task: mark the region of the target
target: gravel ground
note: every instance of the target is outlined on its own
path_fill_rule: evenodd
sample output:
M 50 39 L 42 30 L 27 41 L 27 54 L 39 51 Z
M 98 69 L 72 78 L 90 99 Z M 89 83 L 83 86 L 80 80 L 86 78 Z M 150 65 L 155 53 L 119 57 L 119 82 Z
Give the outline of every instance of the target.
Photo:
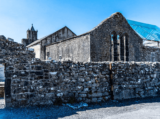
M 140 100 L 135 99 L 122 101 L 117 102 L 115 101 L 109 101 L 108 103 L 92 104 L 88 104 L 90 105 L 86 108 L 82 108 L 77 110 L 70 109 L 72 108 L 65 106 L 45 106 L 37 107 L 17 108 L 4 108 L 4 99 L 0 99 L 0 119 L 58 119 L 56 118 L 63 119 L 111 119 L 160 119 L 160 97 L 156 97 L 158 98 L 154 98 L 138 99 Z

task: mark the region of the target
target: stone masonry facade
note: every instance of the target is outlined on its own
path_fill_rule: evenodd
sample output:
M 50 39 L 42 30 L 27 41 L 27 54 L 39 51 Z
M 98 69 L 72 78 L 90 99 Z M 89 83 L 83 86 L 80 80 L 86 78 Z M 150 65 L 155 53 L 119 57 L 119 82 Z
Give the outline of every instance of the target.
M 111 66 L 111 75 L 112 87 L 113 95 L 115 100 L 129 99 L 134 98 L 142 98 L 149 97 L 160 96 L 160 63 L 158 62 L 155 63 L 151 62 L 128 62 L 130 63 L 119 62 L 115 63 L 114 61 Z
M 13 69 L 10 66 L 6 67 L 8 75 L 6 75 L 6 80 L 8 89 L 6 95 L 6 107 L 15 107 L 39 105 L 46 105 L 57 104 L 58 102 L 65 103 L 69 103 L 82 102 L 90 103 L 105 102 L 112 99 L 117 100 L 129 99 L 134 98 L 140 98 L 149 97 L 160 96 L 160 78 L 159 73 L 160 67 L 160 63 L 147 62 L 141 63 L 143 62 L 95 62 L 83 63 L 81 62 L 75 63 L 71 61 L 57 62 L 50 61 L 46 62 L 42 61 L 38 59 L 33 59 L 27 63 L 20 62 L 14 65 Z
M 14 42 L 4 39 L 0 39 L 0 63 L 4 65 L 5 66 L 5 90 L 4 87 L 4 86 L 2 86 L 0 87 L 1 97 L 4 97 L 3 95 L 4 95 L 3 91 L 4 89 L 5 91 L 5 101 L 7 101 L 9 95 L 7 94 L 10 94 L 10 87 L 11 89 L 10 84 L 11 78 L 9 78 L 11 73 L 9 69 L 6 68 L 6 67 L 10 67 L 8 68 L 12 69 L 14 68 L 14 64 L 18 63 L 19 61 L 23 61 L 23 63 L 28 62 L 26 61 L 30 60 L 35 57 L 35 53 L 32 51 L 31 51 L 23 45 L 18 43 Z M 1 73 L 3 73 L 2 71 Z
M 1 63 L 5 63 L 5 78 L 6 76 L 5 85 L 5 97 L 6 107 L 16 107 L 37 105 L 41 105 L 56 104 L 59 102 L 65 103 L 82 102 L 93 103 L 111 100 L 112 99 L 118 100 L 134 98 L 140 98 L 158 96 L 160 95 L 160 76 L 159 78 L 160 63 L 158 62 L 152 63 L 154 62 L 85 62 L 87 63 L 79 62 L 65 61 L 61 62 L 49 61 L 42 61 L 39 59 L 34 58 L 35 54 L 31 50 L 27 49 L 22 45 L 17 43 L 4 40 L 0 40 L 1 46 Z
M 0 39 L 0 63 L 5 65 L 5 103 L 6 107 L 23 107 L 37 105 L 48 105 L 62 103 L 67 103 L 82 102 L 91 103 L 106 102 L 109 100 L 119 100 L 136 98 L 140 98 L 160 96 L 160 61 L 159 48 L 144 47 L 142 43 L 144 41 L 132 30 L 125 19 L 120 13 L 116 13 L 89 32 L 72 38 L 64 39 L 59 42 L 54 43 L 50 45 L 45 45 L 49 38 L 48 36 L 41 41 L 41 46 L 43 42 L 47 52 L 54 49 L 56 55 L 51 54 L 58 59 L 49 61 L 43 61 L 35 57 L 35 52 L 21 44 L 3 39 Z M 44 54 L 43 58 L 47 56 Z
M 6 105 L 8 107 L 13 106 L 11 107 L 17 106 L 17 107 L 21 106 L 40 105 L 45 105 L 56 104 L 58 100 L 60 100 L 64 103 L 71 102 L 69 103 L 79 102 L 83 101 L 88 103 L 95 102 L 107 101 L 111 98 L 110 93 L 110 85 L 109 64 L 101 63 L 74 63 L 70 61 L 62 62 L 55 62 L 57 63 L 50 62 L 46 63 L 41 61 L 37 59 L 33 59 L 30 63 L 27 64 L 22 62 L 14 66 L 14 69 L 9 70 L 9 68 L 7 68 L 11 73 L 9 78 L 11 79 L 10 86 L 10 98 L 7 100 Z
M 35 54 L 39 54 L 39 56 L 35 57 L 40 59 L 43 60 L 47 60 L 47 58 L 48 58 L 51 53 L 52 55 L 53 50 L 52 52 L 48 54 L 46 51 L 46 46 L 56 42 L 60 42 L 68 38 L 70 38 L 76 36 L 76 34 L 67 27 L 66 26 L 62 28 L 57 31 L 42 38 L 35 41 L 28 45 L 26 46 L 29 48 L 33 48 L 35 53 Z M 38 49 L 36 48 L 39 47 Z
M 65 61 L 61 62 L 49 61 L 42 61 L 33 57 L 35 57 L 35 53 L 22 45 L 17 43 L 5 40 L 0 40 L 1 46 L 1 63 L 5 63 L 5 101 L 6 107 L 17 107 L 37 105 L 47 105 L 60 103 L 68 103 L 81 102 L 94 103 L 111 100 L 112 99 L 118 100 L 136 98 L 140 98 L 158 96 L 160 95 L 160 75 L 159 77 L 160 63 L 158 62 L 100 62 L 81 62 Z
M 54 45 L 48 45 L 46 48 L 46 53 L 50 53 L 49 54 L 48 58 L 49 57 L 53 58 L 54 56 L 54 60 L 59 61 L 66 61 L 70 60 L 76 62 L 80 61 L 83 62 L 90 62 L 90 35 L 88 35 L 90 34 L 86 35 L 82 36 L 84 35 L 75 38 L 75 39 L 73 38 L 69 40 L 64 40 L 60 42 L 62 43 L 56 42 L 58 43 L 54 43 Z
M 113 61 L 160 61 L 159 48 L 152 47 L 148 47 L 143 45 L 143 40 L 132 28 L 128 23 L 124 16 L 120 13 L 116 13 L 111 16 L 100 23 L 100 24 L 90 31 L 81 35 L 66 39 L 60 42 L 58 42 L 46 45 L 46 54 L 48 53 L 52 60 L 61 61 L 66 61 L 69 59 L 74 61 L 87 62 L 92 62 Z

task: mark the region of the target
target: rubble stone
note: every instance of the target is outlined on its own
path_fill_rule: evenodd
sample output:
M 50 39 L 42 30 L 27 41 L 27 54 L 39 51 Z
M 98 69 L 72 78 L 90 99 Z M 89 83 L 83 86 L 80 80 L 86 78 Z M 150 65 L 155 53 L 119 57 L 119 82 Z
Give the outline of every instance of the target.
M 31 51 L 26 49 L 23 45 L 13 42 L 1 39 L 0 42 L 2 46 L 0 50 L 1 63 L 5 63 L 5 95 L 6 107 L 15 107 L 37 105 L 53 104 L 60 100 L 66 103 L 72 100 L 82 101 L 87 103 L 90 102 L 97 102 L 106 101 L 112 98 L 116 100 L 128 99 L 135 98 L 141 98 L 160 95 L 160 62 L 96 62 L 77 62 L 67 61 L 61 62 L 47 61 L 42 61 L 39 59 L 35 58 L 35 54 Z

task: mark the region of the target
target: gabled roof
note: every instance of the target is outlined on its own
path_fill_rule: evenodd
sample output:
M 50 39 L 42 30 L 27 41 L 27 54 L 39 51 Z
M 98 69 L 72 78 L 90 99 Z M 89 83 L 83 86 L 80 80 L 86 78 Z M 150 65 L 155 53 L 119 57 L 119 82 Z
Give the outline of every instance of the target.
M 93 31 L 97 29 L 106 22 L 110 19 L 113 19 L 116 15 L 118 17 L 122 16 L 130 28 L 132 27 L 128 24 L 128 23 L 124 16 L 119 12 L 117 12 L 113 14 L 109 17 L 104 20 L 95 27 L 89 31 L 80 35 L 69 38 L 66 39 L 62 41 L 57 42 L 47 45 L 48 46 L 58 43 L 68 41 L 66 40 L 71 40 L 78 37 L 84 36 L 89 34 Z M 138 33 L 137 36 L 139 36 Z M 133 31 L 136 33 L 134 30 Z
M 140 37 L 147 40 L 160 41 L 160 28 L 155 25 L 148 24 L 135 21 L 129 20 L 127 20 L 130 25 L 136 32 Z
M 72 33 L 76 35 L 73 31 L 72 31 L 66 26 L 62 28 L 53 33 L 50 34 L 44 37 L 33 42 L 30 44 L 26 46 L 29 47 L 36 44 L 40 42 L 44 39 L 56 33 L 65 28 L 69 29 Z

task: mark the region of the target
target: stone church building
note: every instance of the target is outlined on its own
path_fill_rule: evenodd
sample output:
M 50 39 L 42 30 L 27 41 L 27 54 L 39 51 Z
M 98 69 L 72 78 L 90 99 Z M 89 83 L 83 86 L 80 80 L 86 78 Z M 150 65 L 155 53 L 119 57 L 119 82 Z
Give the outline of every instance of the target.
M 42 60 L 46 60 L 50 57 L 53 60 L 62 61 L 69 60 L 82 62 L 86 62 L 95 61 L 93 62 L 102 61 L 160 61 L 160 51 L 159 47 L 160 33 L 160 29 L 156 26 L 128 20 L 120 13 L 118 12 L 108 18 L 103 21 L 97 26 L 90 31 L 81 35 L 77 35 L 67 27 L 65 27 L 41 39 L 37 40 L 37 31 L 35 31 L 33 27 L 27 31 L 27 39 L 22 39 L 22 43 L 29 48 L 33 48 L 36 54 L 36 58 L 40 58 Z

